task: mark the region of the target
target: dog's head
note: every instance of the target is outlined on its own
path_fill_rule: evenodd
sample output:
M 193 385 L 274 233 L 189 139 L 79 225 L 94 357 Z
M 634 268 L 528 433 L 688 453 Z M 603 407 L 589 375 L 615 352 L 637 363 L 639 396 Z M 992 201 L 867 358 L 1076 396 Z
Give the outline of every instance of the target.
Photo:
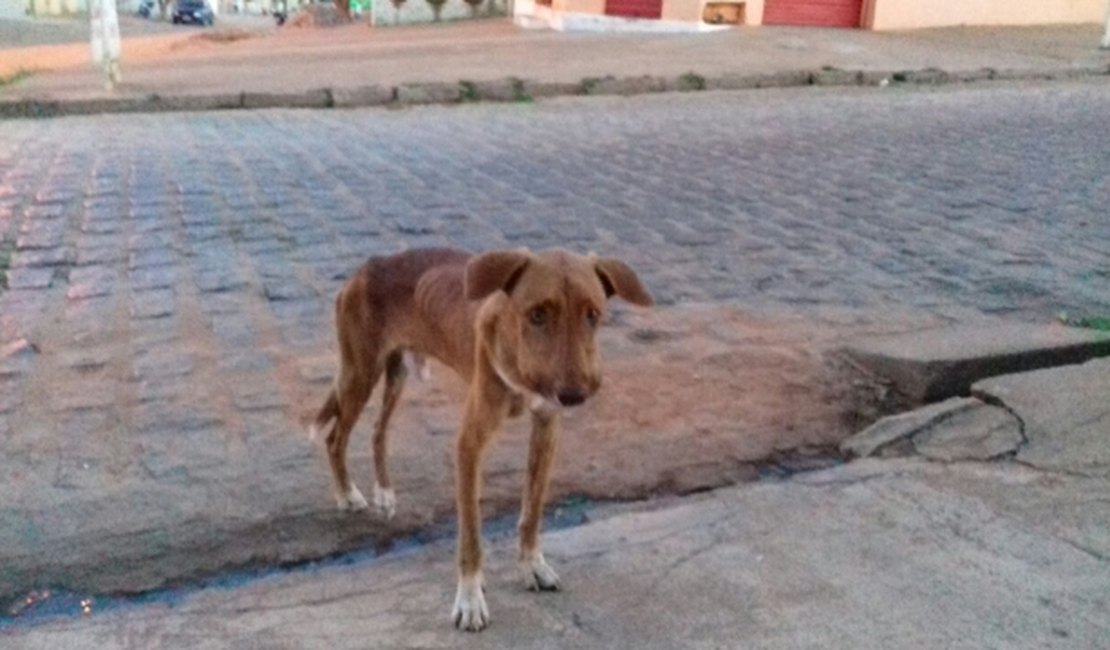
M 546 402 L 566 406 L 580 405 L 600 387 L 601 374 L 595 339 L 597 329 L 603 318 L 608 297 L 618 296 L 635 305 L 650 306 L 654 300 L 632 270 L 621 260 L 578 255 L 560 249 L 535 253 L 521 249 L 509 251 L 493 251 L 472 258 L 465 269 L 466 297 L 471 300 L 487 299 L 479 317 L 480 343 L 490 355 L 497 374 L 512 389 Z

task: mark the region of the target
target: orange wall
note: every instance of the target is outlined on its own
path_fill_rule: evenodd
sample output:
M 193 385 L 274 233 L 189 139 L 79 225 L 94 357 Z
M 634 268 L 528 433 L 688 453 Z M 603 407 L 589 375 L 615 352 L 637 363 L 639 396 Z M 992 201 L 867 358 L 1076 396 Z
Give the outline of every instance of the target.
M 583 13 L 603 15 L 605 8 L 605 0 L 553 0 L 553 9 L 560 9 L 564 11 L 576 13 Z
M 1105 17 L 1107 0 L 865 0 L 863 25 L 877 30 L 900 29 L 961 25 L 1020 25 L 1101 22 Z

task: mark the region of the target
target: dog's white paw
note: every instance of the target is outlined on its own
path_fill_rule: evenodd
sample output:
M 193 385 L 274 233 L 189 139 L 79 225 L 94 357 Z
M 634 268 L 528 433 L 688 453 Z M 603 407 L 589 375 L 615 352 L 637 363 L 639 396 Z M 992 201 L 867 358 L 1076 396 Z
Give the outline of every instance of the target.
M 337 496 L 337 504 L 339 509 L 343 511 L 358 511 L 368 509 L 369 505 L 365 497 L 357 487 L 352 484 L 346 494 Z
M 456 597 L 452 612 L 452 619 L 456 628 L 466 631 L 477 632 L 488 626 L 490 618 L 482 589 L 482 577 L 480 573 L 470 577 L 460 577 L 458 584 Z
M 546 562 L 542 554 L 538 552 L 528 558 L 521 560 L 520 565 L 526 587 L 533 591 L 556 591 L 560 589 L 560 581 L 558 575 Z
M 375 507 L 379 515 L 388 520 L 394 517 L 396 510 L 396 497 L 393 488 L 383 488 L 379 485 L 375 484 L 373 492 L 373 499 Z

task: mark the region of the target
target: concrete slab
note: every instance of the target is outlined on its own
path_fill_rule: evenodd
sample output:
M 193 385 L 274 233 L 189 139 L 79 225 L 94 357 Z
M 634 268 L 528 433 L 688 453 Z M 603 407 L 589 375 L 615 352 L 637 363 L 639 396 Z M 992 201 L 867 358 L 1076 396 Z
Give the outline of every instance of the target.
M 912 401 L 920 403 L 931 402 L 954 396 L 967 394 L 972 384 L 984 378 L 1082 362 L 1095 357 L 1110 356 L 1110 333 L 1058 325 L 1042 325 L 1018 323 L 986 326 L 978 325 L 936 329 L 865 340 L 844 348 L 847 353 L 872 372 L 891 381 L 895 389 Z
M 1028 443 L 1019 451 L 1018 460 L 1040 468 L 1105 477 L 1110 476 L 1110 359 L 1097 359 L 1084 364 L 993 378 L 976 383 L 971 390 L 983 398 L 1003 405 L 1022 420 Z
M 895 415 L 882 418 L 867 428 L 842 442 L 839 450 L 846 455 L 857 457 L 866 457 L 875 455 L 899 441 L 907 440 L 917 433 L 955 414 L 984 405 L 980 400 L 971 398 L 952 398 L 947 400 Z
M 564 579 L 564 592 L 536 594 L 525 591 L 516 574 L 514 540 L 505 538 L 489 546 L 486 594 L 493 625 L 478 636 L 455 631 L 447 618 L 454 591 L 452 544 L 438 544 L 375 560 L 281 573 L 100 612 L 101 601 L 90 602 L 91 614 L 34 626 L 18 625 L 0 631 L 0 644 L 12 650 L 56 648 L 220 648 L 231 647 L 318 648 L 679 648 L 872 648 L 1003 647 L 1013 649 L 1056 647 L 1096 648 L 1110 638 L 1109 540 L 1096 534 L 1110 516 L 1106 480 L 1067 476 L 1046 483 L 1042 472 L 1013 464 L 939 464 L 908 460 L 866 460 L 789 481 L 726 489 L 661 509 L 603 514 L 592 524 L 548 534 L 545 553 Z
M 840 447 L 841 452 L 851 456 L 896 455 L 914 452 L 931 459 L 944 461 L 967 460 L 988 460 L 1016 451 L 1023 441 L 1020 421 L 1002 408 L 989 405 L 976 398 L 951 398 L 944 401 L 883 419 L 843 442 Z
M 980 403 L 974 407 L 954 414 L 941 422 L 918 433 L 912 437 L 914 449 L 921 455 L 933 460 L 946 461 L 991 460 L 1017 451 L 1024 440 L 1020 421 L 1004 409 Z

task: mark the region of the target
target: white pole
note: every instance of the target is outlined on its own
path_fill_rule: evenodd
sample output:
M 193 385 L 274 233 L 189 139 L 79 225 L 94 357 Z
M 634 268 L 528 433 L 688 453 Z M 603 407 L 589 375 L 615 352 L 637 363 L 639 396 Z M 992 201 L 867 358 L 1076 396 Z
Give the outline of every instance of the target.
M 116 0 L 91 0 L 89 10 L 91 26 L 91 46 L 93 63 L 103 70 L 106 78 L 105 85 L 106 89 L 111 90 L 121 81 L 121 74 L 119 62 L 121 49 L 119 25 L 116 4 Z
M 1102 49 L 1110 49 L 1110 1 L 1108 1 L 1106 24 L 1103 37 L 1100 45 Z

